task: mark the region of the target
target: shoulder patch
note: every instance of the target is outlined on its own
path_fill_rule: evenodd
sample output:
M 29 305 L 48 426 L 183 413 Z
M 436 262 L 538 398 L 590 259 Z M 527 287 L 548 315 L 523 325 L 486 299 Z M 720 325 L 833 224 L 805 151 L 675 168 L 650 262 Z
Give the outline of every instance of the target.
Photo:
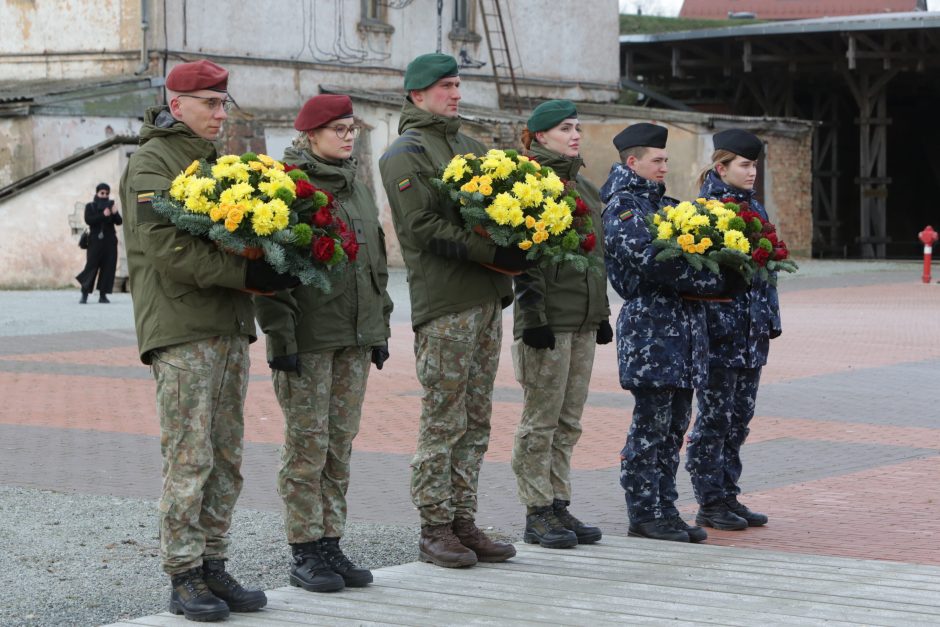
M 139 193 L 137 196 L 137 200 L 138 204 L 150 202 L 154 199 L 155 192 L 147 192 L 143 193 Z
M 398 182 L 398 186 L 399 192 L 403 192 L 411 187 L 411 183 L 410 178 L 405 178 Z
M 633 209 L 628 209 L 623 211 L 618 214 L 620 221 L 625 221 L 631 219 L 634 215 Z

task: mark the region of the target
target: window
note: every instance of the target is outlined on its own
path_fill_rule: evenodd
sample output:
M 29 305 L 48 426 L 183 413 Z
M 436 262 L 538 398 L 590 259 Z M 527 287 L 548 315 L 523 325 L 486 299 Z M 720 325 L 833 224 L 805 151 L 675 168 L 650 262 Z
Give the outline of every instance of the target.
M 360 30 L 376 31 L 389 33 L 394 31 L 393 27 L 387 23 L 387 0 L 362 0 L 361 19 L 358 26 Z
M 454 10 L 452 28 L 449 36 L 450 40 L 465 41 L 476 43 L 480 41 L 481 37 L 474 32 L 475 13 L 474 8 L 475 4 L 475 0 L 453 0 L 453 6 Z

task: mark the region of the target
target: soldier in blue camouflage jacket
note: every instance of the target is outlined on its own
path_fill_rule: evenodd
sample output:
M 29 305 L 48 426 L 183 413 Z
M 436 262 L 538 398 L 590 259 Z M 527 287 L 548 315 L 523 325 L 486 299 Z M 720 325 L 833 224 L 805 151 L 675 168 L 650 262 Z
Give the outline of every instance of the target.
M 738 501 L 738 481 L 742 471 L 740 449 L 749 432 L 748 425 L 754 414 L 756 397 L 762 365 L 766 364 L 770 339 L 781 334 L 777 289 L 768 282 L 756 278 L 749 288 L 736 291 L 730 302 L 710 302 L 705 304 L 710 342 L 709 376 L 706 386 L 698 387 L 697 397 L 699 412 L 688 444 L 686 465 L 700 509 L 696 517 L 696 524 L 727 530 L 737 530 L 766 524 L 768 516 L 750 510 Z M 702 177 L 700 197 L 714 199 L 732 199 L 743 204 L 766 220 L 768 216 L 764 208 L 754 197 L 754 183 L 757 172 L 756 164 L 764 147 L 759 138 L 743 130 L 731 129 L 715 135 L 712 165 Z
M 646 123 L 629 126 L 613 140 L 623 162 L 614 165 L 600 195 L 605 204 L 604 223 L 607 273 L 612 286 L 625 300 L 617 321 L 617 347 L 621 387 L 631 391 L 635 399 L 633 418 L 626 444 L 621 453 L 621 476 L 630 522 L 629 535 L 673 541 L 703 541 L 707 536 L 700 527 L 691 527 L 682 520 L 675 506 L 677 495 L 675 477 L 679 464 L 679 450 L 691 416 L 692 389 L 707 381 L 707 334 L 703 302 L 683 297 L 715 294 L 724 286 L 721 278 L 706 271 L 693 271 L 684 260 L 655 261 L 656 249 L 644 217 L 673 202 L 663 196 L 668 157 L 665 150 L 667 129 Z

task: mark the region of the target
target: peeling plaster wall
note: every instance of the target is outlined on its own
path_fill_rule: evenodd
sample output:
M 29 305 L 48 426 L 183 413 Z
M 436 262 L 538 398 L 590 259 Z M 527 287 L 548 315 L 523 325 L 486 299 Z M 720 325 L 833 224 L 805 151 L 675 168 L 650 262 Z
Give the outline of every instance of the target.
M 142 122 L 136 119 L 109 117 L 31 116 L 35 146 L 34 155 L 35 163 L 33 171 L 47 167 L 81 150 L 95 145 L 116 135 L 138 135 Z
M 0 188 L 7 185 L 34 172 L 34 147 L 30 119 L 22 117 L 16 118 L 0 118 Z

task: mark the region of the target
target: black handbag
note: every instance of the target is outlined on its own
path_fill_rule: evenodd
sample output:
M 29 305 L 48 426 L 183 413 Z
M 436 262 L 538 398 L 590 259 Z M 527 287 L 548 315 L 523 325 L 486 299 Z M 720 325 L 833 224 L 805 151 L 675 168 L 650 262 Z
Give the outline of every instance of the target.
M 89 246 L 89 232 L 86 228 L 81 235 L 78 244 L 80 249 L 87 250 Z

